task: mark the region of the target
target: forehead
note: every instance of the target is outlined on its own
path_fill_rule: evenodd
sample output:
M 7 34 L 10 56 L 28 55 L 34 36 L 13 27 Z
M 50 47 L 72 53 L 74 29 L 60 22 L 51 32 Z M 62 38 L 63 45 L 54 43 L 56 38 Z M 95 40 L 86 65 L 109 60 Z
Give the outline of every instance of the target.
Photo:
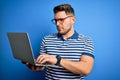
M 59 11 L 61 12 L 57 12 L 54 16 L 55 20 L 57 18 L 63 18 L 67 16 L 65 12 L 66 11 Z

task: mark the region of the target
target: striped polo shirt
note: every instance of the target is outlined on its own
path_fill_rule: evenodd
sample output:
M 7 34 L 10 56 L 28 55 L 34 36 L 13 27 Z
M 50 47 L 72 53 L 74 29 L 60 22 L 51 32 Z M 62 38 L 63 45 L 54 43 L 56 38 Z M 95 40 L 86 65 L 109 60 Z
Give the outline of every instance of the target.
M 47 36 L 44 37 L 42 41 L 40 50 L 40 54 L 44 53 L 55 56 L 58 55 L 62 56 L 61 57 L 61 58 L 73 61 L 80 61 L 80 57 L 83 55 L 87 55 L 94 58 L 93 49 L 94 49 L 92 40 L 89 38 L 81 34 L 79 34 L 75 31 L 73 35 L 67 39 L 65 40 L 59 33 L 51 34 Z M 67 70 L 60 66 L 49 66 L 47 67 L 46 68 L 46 80 L 84 80 L 84 75 L 80 74 L 75 74 Z

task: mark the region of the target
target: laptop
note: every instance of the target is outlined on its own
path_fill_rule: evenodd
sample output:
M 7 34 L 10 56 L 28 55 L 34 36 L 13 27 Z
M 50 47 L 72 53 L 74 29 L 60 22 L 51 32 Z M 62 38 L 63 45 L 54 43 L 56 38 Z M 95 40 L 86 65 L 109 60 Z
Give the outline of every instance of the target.
M 33 52 L 30 41 L 29 37 L 27 32 L 8 32 L 7 34 L 10 44 L 14 58 L 22 61 L 23 62 L 29 63 L 29 64 L 37 66 L 53 66 L 53 65 L 46 63 L 44 64 L 36 63 L 33 53 Z

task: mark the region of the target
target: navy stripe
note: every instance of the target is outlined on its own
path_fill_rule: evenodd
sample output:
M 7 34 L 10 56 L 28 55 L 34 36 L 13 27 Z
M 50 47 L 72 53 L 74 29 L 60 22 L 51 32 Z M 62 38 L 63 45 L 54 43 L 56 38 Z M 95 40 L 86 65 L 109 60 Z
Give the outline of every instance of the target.
M 86 53 L 82 53 L 82 55 L 87 55 L 93 57 L 91 58 L 95 58 L 93 54 Z

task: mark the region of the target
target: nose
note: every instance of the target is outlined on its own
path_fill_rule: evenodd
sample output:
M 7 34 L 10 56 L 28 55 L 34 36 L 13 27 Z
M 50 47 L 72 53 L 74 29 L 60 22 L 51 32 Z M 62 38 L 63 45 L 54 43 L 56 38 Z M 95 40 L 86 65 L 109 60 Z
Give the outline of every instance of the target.
M 58 26 L 60 24 L 59 21 L 56 21 L 56 26 Z
M 59 29 L 60 25 L 60 24 L 57 20 L 56 25 L 57 29 Z

